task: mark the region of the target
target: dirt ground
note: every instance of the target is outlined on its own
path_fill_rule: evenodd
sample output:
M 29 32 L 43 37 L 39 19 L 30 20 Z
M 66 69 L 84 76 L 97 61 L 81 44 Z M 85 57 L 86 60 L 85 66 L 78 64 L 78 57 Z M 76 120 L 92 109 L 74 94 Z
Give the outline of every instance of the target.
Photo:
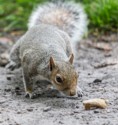
M 98 39 L 94 38 L 95 39 L 91 38 L 81 41 L 78 48 L 78 58 L 76 62 L 75 66 L 79 73 L 79 81 L 78 85 L 83 89 L 84 94 L 82 98 L 64 98 L 54 97 L 54 93 L 51 97 L 50 93 L 46 91 L 47 94 L 43 93 L 44 94 L 40 93 L 38 97 L 34 99 L 24 98 L 24 91 L 21 73 L 21 70 L 16 70 L 15 72 L 7 74 L 5 68 L 1 66 L 0 69 L 0 125 L 118 125 L 118 39 L 116 34 L 115 39 L 107 38 L 108 37 Z M 93 98 L 103 98 L 108 100 L 108 107 L 105 109 L 99 109 L 85 110 L 83 105 L 83 101 L 89 99 Z M 101 44 L 96 44 L 95 40 Z M 37 86 L 36 91 L 40 90 Z

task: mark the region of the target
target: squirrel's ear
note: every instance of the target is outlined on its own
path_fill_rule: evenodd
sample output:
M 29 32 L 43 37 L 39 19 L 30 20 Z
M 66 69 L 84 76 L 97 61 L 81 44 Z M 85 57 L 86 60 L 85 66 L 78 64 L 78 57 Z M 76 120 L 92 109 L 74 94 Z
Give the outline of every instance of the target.
M 73 64 L 74 56 L 73 52 L 69 57 L 69 61 L 72 65 Z
M 51 72 L 55 66 L 55 62 L 53 57 L 50 57 L 50 59 L 49 66 Z

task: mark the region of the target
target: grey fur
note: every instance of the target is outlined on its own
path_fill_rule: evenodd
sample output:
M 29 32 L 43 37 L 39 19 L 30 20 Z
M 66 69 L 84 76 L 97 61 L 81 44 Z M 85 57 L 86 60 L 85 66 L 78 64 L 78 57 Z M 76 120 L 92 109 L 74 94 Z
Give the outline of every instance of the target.
M 46 79 L 50 80 L 49 60 L 51 56 L 52 57 L 59 63 L 63 62 L 67 62 L 68 59 L 72 51 L 69 38 L 67 34 L 64 32 L 53 26 L 48 25 L 44 24 L 40 24 L 29 29 L 23 37 L 19 40 L 16 43 L 13 47 L 11 51 L 10 58 L 10 63 L 5 67 L 13 70 L 21 66 L 22 66 L 24 79 L 24 84 L 26 93 L 28 93 L 31 97 L 31 93 L 29 91 L 33 92 L 33 78 L 38 75 L 43 77 Z
M 28 28 L 32 28 L 30 27 L 37 25 L 41 23 L 44 23 L 57 26 L 60 29 L 66 32 L 70 37 L 72 42 L 76 42 L 80 40 L 83 36 L 87 30 L 87 17 L 85 13 L 82 5 L 73 1 L 66 1 L 58 0 L 60 1 L 50 2 L 48 4 L 48 2 L 43 5 L 39 5 L 33 12 L 29 20 Z M 71 43 L 74 44 L 76 43 Z
M 29 25 L 29 29 L 23 37 L 19 40 L 16 43 L 13 47 L 10 54 L 10 60 L 9 58 L 10 63 L 5 67 L 12 70 L 16 68 L 22 67 L 23 71 L 23 77 L 26 94 L 27 94 L 31 97 L 32 97 L 33 87 L 34 77 L 39 76 L 44 78 L 51 82 L 54 86 L 54 82 L 51 79 L 51 72 L 49 68 L 49 63 L 50 57 L 53 57 L 56 62 L 60 68 L 61 72 L 67 77 L 67 85 L 72 84 L 73 83 L 72 79 L 73 79 L 77 80 L 76 76 L 76 72 L 73 66 L 68 62 L 69 58 L 69 57 L 73 52 L 75 53 L 76 42 L 81 39 L 86 29 L 87 22 L 86 19 L 86 14 L 85 14 L 81 5 L 77 5 L 74 3 L 70 3 L 72 2 L 66 3 L 59 2 L 55 3 L 48 3 L 44 5 L 39 6 L 38 9 L 33 12 L 31 18 L 30 16 Z M 73 74 L 73 78 L 71 78 L 72 76 Z

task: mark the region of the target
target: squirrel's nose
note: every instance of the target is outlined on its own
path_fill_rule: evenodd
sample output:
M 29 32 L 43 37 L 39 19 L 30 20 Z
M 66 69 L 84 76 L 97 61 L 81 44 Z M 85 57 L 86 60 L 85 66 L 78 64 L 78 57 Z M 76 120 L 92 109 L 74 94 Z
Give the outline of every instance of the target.
M 70 91 L 70 96 L 73 96 L 77 93 L 75 91 Z

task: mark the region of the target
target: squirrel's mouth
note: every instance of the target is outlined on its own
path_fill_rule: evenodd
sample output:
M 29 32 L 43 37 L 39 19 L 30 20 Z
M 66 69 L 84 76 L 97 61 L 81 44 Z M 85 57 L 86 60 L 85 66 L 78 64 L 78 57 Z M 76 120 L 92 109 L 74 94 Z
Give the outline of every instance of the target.
M 76 97 L 77 96 L 77 92 L 75 90 L 74 92 L 68 91 L 60 91 L 61 95 L 64 96 L 71 96 Z

